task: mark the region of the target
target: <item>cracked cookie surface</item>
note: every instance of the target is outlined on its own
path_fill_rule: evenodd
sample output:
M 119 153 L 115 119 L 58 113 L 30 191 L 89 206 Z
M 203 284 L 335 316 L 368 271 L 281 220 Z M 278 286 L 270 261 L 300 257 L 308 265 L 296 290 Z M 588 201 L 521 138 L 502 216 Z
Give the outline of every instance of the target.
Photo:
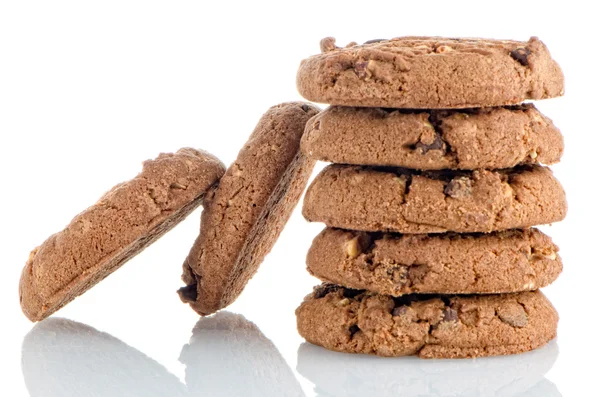
M 302 151 L 312 159 L 342 164 L 393 166 L 424 170 L 457 169 L 469 170 L 510 168 L 520 164 L 552 164 L 559 161 L 563 152 L 563 138 L 559 130 L 531 104 L 507 107 L 456 110 L 407 110 L 378 108 L 330 107 L 311 120 L 302 139 Z
M 309 342 L 334 351 L 392 356 L 418 355 L 423 358 L 462 358 L 513 354 L 532 350 L 544 345 L 556 336 L 558 316 L 554 308 L 544 295 L 539 291 L 510 294 L 466 296 L 409 295 L 399 298 L 362 291 L 349 289 L 330 284 L 323 284 L 315 289 L 304 301 L 296 311 L 298 332 Z
M 200 233 L 183 265 L 183 281 L 187 285 L 179 290 L 180 298 L 201 315 L 211 314 L 233 302 L 241 292 L 275 242 L 297 203 L 307 183 L 315 162 L 300 153 L 300 140 L 308 120 L 319 112 L 318 108 L 302 102 L 292 102 L 273 106 L 264 114 L 235 161 L 221 179 L 218 186 L 209 192 L 203 205 Z
M 558 64 L 552 59 L 546 46 L 534 36 L 527 42 L 504 40 L 428 37 L 401 37 L 388 40 L 375 40 L 359 45 L 352 43 L 345 48 L 336 47 L 334 39 L 329 37 L 321 41 L 321 54 L 315 55 L 302 61 L 297 74 L 297 87 L 302 96 L 314 102 L 348 106 L 403 108 L 462 108 L 492 106 L 515 105 L 529 99 L 540 99 L 556 97 L 564 94 L 564 76 Z
M 462 171 L 436 171 L 422 172 L 404 169 L 351 166 L 334 164 L 327 167 L 316 177 L 308 189 L 304 199 L 303 214 L 308 221 L 322 222 L 331 227 L 372 232 L 385 231 L 404 233 L 440 233 L 450 231 L 465 233 L 494 231 L 527 227 L 560 221 L 566 216 L 567 206 L 564 190 L 548 168 L 540 166 L 522 166 L 511 169 L 494 171 L 480 170 L 470 172 Z
M 189 148 L 184 148 L 175 153 L 161 154 L 155 159 L 144 162 L 142 172 L 133 179 L 117 185 L 101 197 L 97 203 L 76 216 L 64 230 L 51 236 L 32 252 L 22 272 L 19 288 L 21 307 L 28 318 L 33 321 L 42 320 L 92 287 L 180 222 L 201 203 L 205 193 L 225 173 L 225 167 L 217 158 L 206 152 Z
M 558 254 L 558 248 L 549 237 L 536 229 L 512 230 L 487 234 L 457 234 L 453 233 L 429 235 L 421 234 L 406 235 L 349 231 L 340 229 L 326 228 L 314 240 L 307 256 L 307 268 L 312 275 L 323 281 L 356 289 L 363 289 L 386 295 L 398 296 L 415 293 L 474 294 L 491 294 L 530 291 L 547 286 L 555 280 L 562 270 L 562 262 Z

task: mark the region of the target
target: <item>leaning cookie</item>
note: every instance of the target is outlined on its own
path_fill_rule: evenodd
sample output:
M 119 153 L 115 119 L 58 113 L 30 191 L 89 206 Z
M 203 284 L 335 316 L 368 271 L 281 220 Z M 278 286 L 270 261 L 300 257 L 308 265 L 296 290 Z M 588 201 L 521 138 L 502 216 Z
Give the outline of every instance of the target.
M 552 164 L 559 161 L 563 152 L 563 138 L 559 130 L 531 104 L 517 106 L 458 110 L 407 110 L 378 108 L 330 107 L 314 118 L 308 125 L 302 141 L 302 151 L 313 159 L 342 164 L 392 166 L 426 170 L 457 169 L 469 170 L 510 168 L 520 164 Z
M 300 152 L 300 140 L 308 120 L 317 114 L 319 109 L 309 104 L 294 102 L 274 106 L 265 113 L 237 158 L 220 181 L 219 186 L 208 194 L 204 204 L 200 233 L 183 265 L 183 281 L 187 285 L 179 290 L 180 298 L 201 315 L 208 315 L 231 304 L 239 295 L 275 242 L 297 203 L 306 185 L 315 163 Z
M 100 198 L 98 202 L 75 217 L 65 229 L 51 236 L 40 246 L 33 250 L 22 272 L 19 288 L 21 308 L 30 321 L 38 321 L 47 317 L 92 287 L 180 222 L 201 203 L 205 193 L 224 173 L 224 165 L 209 153 L 185 147 L 174 154 L 161 154 L 155 159 L 144 162 L 142 172 L 130 181 L 119 184 Z
M 310 273 L 323 281 L 356 289 L 363 289 L 387 295 L 398 296 L 414 293 L 477 294 L 492 294 L 528 291 L 544 287 L 555 281 L 562 270 L 562 262 L 558 254 L 558 248 L 549 237 L 536 229 L 512 230 L 487 234 L 411 234 L 404 235 L 360 232 L 326 228 L 315 238 L 307 256 L 307 268 Z
M 417 355 L 423 358 L 462 358 L 514 354 L 532 350 L 544 345 L 556 336 L 558 316 L 554 308 L 544 295 L 539 291 L 511 294 L 464 296 L 444 296 L 410 295 L 398 298 L 357 290 L 353 290 L 325 283 L 307 297 L 296 311 L 298 332 L 309 342 L 335 351 L 393 356 Z
M 328 226 L 353 230 L 370 231 L 387 231 L 403 233 L 438 233 L 450 231 L 464 233 L 496 231 L 552 223 L 562 220 L 566 216 L 567 206 L 564 190 L 548 168 L 536 165 L 496 171 L 480 170 L 470 172 L 448 171 L 419 172 L 414 170 L 337 165 L 327 166 L 314 180 L 308 189 L 304 200 L 303 213 L 307 220 L 324 223 Z
M 321 53 L 302 61 L 297 74 L 297 86 L 300 93 L 308 100 L 336 105 L 367 107 L 409 108 L 462 108 L 492 106 L 515 105 L 529 99 L 543 99 L 564 95 L 564 77 L 558 64 L 552 59 L 546 46 L 535 36 L 526 42 L 504 40 L 428 37 L 401 37 L 388 40 L 372 40 L 360 45 L 353 43 L 345 48 L 336 47 L 334 38 L 326 38 L 321 41 Z

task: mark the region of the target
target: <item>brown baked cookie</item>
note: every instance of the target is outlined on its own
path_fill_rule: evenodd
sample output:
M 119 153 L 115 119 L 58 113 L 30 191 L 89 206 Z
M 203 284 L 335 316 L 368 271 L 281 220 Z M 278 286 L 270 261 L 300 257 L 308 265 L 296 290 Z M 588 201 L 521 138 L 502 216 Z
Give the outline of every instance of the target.
M 548 168 L 540 166 L 523 166 L 512 169 L 495 171 L 479 170 L 470 172 L 448 171 L 437 171 L 421 172 L 395 168 L 379 168 L 338 165 L 329 165 L 315 178 L 308 190 L 304 199 L 303 214 L 308 221 L 324 222 L 327 226 L 362 231 L 389 231 L 403 233 L 439 233 L 449 231 L 469 233 L 521 228 L 560 221 L 565 217 L 567 209 L 565 193 Z
M 306 185 L 315 163 L 300 152 L 300 140 L 307 121 L 318 113 L 319 109 L 306 103 L 295 102 L 281 104 L 270 108 L 263 116 L 235 161 L 220 181 L 219 186 L 208 194 L 204 204 L 200 233 L 183 266 L 183 281 L 187 285 L 179 290 L 179 297 L 201 315 L 208 315 L 231 304 L 239 295 L 275 242 L 297 203 Z
M 562 262 L 557 253 L 558 248 L 547 235 L 534 228 L 522 230 L 517 229 L 487 234 L 438 234 L 430 235 L 420 234 L 404 235 L 360 232 L 326 228 L 314 240 L 307 257 L 307 266 L 310 273 L 323 281 L 356 289 L 364 289 L 386 295 L 399 296 L 413 293 L 486 294 L 508 293 L 535 290 L 554 282 L 562 270 Z
M 408 295 L 398 298 L 345 288 L 329 284 L 323 284 L 307 297 L 296 311 L 298 331 L 308 342 L 341 352 L 375 354 L 382 356 L 396 356 L 417 355 L 423 358 L 460 358 L 515 354 L 535 349 L 544 345 L 556 336 L 558 316 L 554 308 L 540 291 L 493 295 L 455 296 Z
M 469 170 L 510 168 L 520 164 L 542 163 L 551 164 L 559 161 L 563 152 L 563 138 L 559 130 L 531 104 L 517 106 L 458 110 L 409 110 L 376 108 L 330 107 L 314 118 L 308 125 L 302 140 L 302 151 L 313 159 L 343 164 L 393 166 L 424 170 L 457 169 Z
M 103 196 L 97 203 L 76 216 L 64 230 L 49 237 L 43 244 L 32 251 L 22 273 L 19 288 L 21 308 L 30 321 L 38 321 L 47 317 L 92 287 L 180 222 L 201 203 L 205 193 L 225 172 L 225 167 L 218 159 L 206 152 L 185 147 L 174 154 L 161 154 L 155 159 L 144 162 L 142 172 L 133 179 L 117 185 Z
M 561 96 L 564 92 L 564 79 L 561 69 L 551 57 L 545 45 L 534 36 L 527 42 L 478 39 L 458 39 L 435 37 L 402 37 L 389 40 L 373 40 L 360 45 L 353 43 L 345 48 L 335 47 L 335 39 L 328 37 L 321 41 L 321 54 L 302 60 L 297 75 L 297 86 L 301 95 L 312 101 L 337 105 L 367 107 L 413 108 L 462 108 L 492 106 L 515 105 L 529 99 L 541 99 Z

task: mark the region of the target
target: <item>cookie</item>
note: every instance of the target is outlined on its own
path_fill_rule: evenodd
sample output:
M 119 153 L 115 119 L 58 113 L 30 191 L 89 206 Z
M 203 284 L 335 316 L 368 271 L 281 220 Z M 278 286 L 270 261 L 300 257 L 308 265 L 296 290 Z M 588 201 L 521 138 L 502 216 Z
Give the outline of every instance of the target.
M 558 357 L 559 349 L 555 340 L 533 351 L 517 355 L 494 357 L 483 360 L 424 360 L 414 357 L 387 359 L 369 355 L 355 355 L 351 357 L 307 343 L 302 343 L 298 350 L 297 369 L 298 373 L 312 383 L 317 397 L 362 397 L 366 396 L 389 397 L 449 397 L 453 396 L 472 397 L 490 396 L 499 397 L 537 396 L 554 397 L 562 396 L 554 384 L 544 377 L 552 367 Z
M 546 46 L 537 38 L 533 37 L 526 42 L 504 40 L 428 37 L 402 37 L 389 40 L 373 40 L 360 45 L 352 43 L 345 48 L 335 47 L 335 39 L 328 37 L 321 41 L 321 53 L 302 61 L 297 74 L 297 87 L 301 95 L 311 101 L 336 105 L 367 107 L 408 108 L 461 108 L 512 105 L 518 104 L 528 99 L 541 99 L 561 96 L 564 92 L 564 76 L 558 64 L 552 59 Z
M 544 345 L 556 336 L 558 316 L 554 308 L 540 291 L 496 295 L 450 296 L 409 295 L 399 298 L 344 288 L 330 284 L 323 284 L 315 289 L 304 301 L 296 311 L 298 332 L 309 342 L 335 351 L 393 356 L 417 355 L 423 358 L 462 358 L 514 354 L 532 350 Z
M 486 294 L 508 293 L 534 290 L 548 285 L 556 279 L 562 270 L 562 262 L 557 253 L 558 248 L 547 235 L 534 228 L 522 230 L 518 229 L 487 234 L 408 234 L 404 235 L 360 232 L 326 228 L 315 238 L 307 256 L 307 268 L 310 273 L 323 281 L 356 289 L 364 289 L 386 295 L 399 296 L 413 293 Z
M 510 168 L 520 164 L 552 164 L 559 161 L 563 152 L 563 138 L 559 130 L 531 104 L 517 106 L 458 110 L 407 110 L 378 108 L 330 107 L 314 118 L 308 125 L 302 140 L 302 151 L 315 160 L 344 164 L 392 166 L 423 170 L 460 169 L 466 170 Z
M 390 231 L 402 233 L 481 232 L 519 228 L 559 221 L 565 217 L 567 209 L 565 193 L 548 168 L 541 166 L 523 166 L 512 169 L 495 171 L 479 170 L 471 172 L 445 171 L 421 172 L 395 168 L 380 168 L 338 165 L 329 165 L 316 177 L 307 191 L 304 201 L 303 214 L 308 221 L 324 222 L 327 226 L 362 231 Z
M 218 187 L 208 194 L 204 204 L 200 233 L 183 265 L 183 280 L 186 285 L 178 291 L 182 301 L 190 304 L 195 311 L 202 315 L 209 315 L 227 306 L 237 298 L 248 281 L 253 276 L 264 257 L 271 249 L 297 203 L 306 185 L 315 163 L 300 152 L 300 140 L 307 121 L 319 112 L 318 108 L 305 103 L 295 102 L 281 104 L 270 108 L 263 116 L 235 161 L 221 179 Z
M 100 198 L 98 202 L 75 217 L 65 229 L 51 236 L 40 246 L 32 251 L 22 272 L 19 288 L 20 301 L 23 312 L 32 321 L 38 321 L 47 317 L 92 287 L 180 222 L 201 203 L 206 192 L 224 173 L 225 167 L 218 159 L 206 152 L 185 148 L 173 154 L 161 154 L 155 159 L 144 162 L 142 172 L 130 181 L 119 184 Z

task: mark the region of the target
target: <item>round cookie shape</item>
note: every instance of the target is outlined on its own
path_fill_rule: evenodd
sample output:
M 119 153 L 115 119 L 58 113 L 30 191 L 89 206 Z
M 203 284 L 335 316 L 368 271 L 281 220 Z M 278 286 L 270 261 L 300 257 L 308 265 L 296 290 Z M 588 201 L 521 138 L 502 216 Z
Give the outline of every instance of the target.
M 562 270 L 562 262 L 558 254 L 558 248 L 547 235 L 534 228 L 522 230 L 517 229 L 487 234 L 408 234 L 404 235 L 360 232 L 326 228 L 315 238 L 307 256 L 307 268 L 312 275 L 323 281 L 355 289 L 363 289 L 386 295 L 399 296 L 415 293 L 426 294 L 488 294 L 509 293 L 534 290 L 547 286 L 555 280 Z
M 200 233 L 183 265 L 183 280 L 186 285 L 179 290 L 180 298 L 201 315 L 209 315 L 231 304 L 239 295 L 275 242 L 297 203 L 307 183 L 315 163 L 300 152 L 300 140 L 308 120 L 319 112 L 318 108 L 301 102 L 279 104 L 271 108 L 264 114 L 235 161 L 220 180 L 219 185 L 208 194 L 203 206 Z
M 345 106 L 428 109 L 439 109 L 515 105 L 529 99 L 535 100 L 560 96 L 564 94 L 564 76 L 558 64 L 552 59 L 546 46 L 534 36 L 528 42 L 474 38 L 402 37 L 386 40 L 375 40 L 359 45 L 352 43 L 345 48 L 335 46 L 335 39 L 328 37 L 321 41 L 321 54 L 315 55 L 302 61 L 297 74 L 297 87 L 301 95 L 311 101 Z
M 20 301 L 23 312 L 32 321 L 41 321 L 92 287 L 175 226 L 200 205 L 206 192 L 225 173 L 225 167 L 217 158 L 206 152 L 189 148 L 184 148 L 175 153 L 161 154 L 155 159 L 144 162 L 142 171 L 134 179 L 117 185 L 100 198 L 98 202 L 75 217 L 65 229 L 51 236 L 31 253 L 22 272 L 19 288 Z
M 323 284 L 307 297 L 296 311 L 298 332 L 309 342 L 336 351 L 351 353 L 374 354 L 385 357 L 416 355 L 422 358 L 464 358 L 514 354 L 532 350 L 543 346 L 556 336 L 558 316 L 553 306 L 540 291 L 493 295 L 442 296 L 413 294 L 399 298 L 362 291 L 349 289 L 330 284 Z
M 313 159 L 335 163 L 346 164 L 401 167 L 423 170 L 459 169 L 465 170 L 510 168 L 520 164 L 553 164 L 560 160 L 564 149 L 563 138 L 559 130 L 530 103 L 516 106 L 455 110 L 411 110 L 376 108 L 364 108 L 333 106 L 326 109 L 309 123 L 302 140 L 302 151 Z
M 322 222 L 331 227 L 372 232 L 425 233 L 441 233 L 450 231 L 464 233 L 489 232 L 552 223 L 565 219 L 567 205 L 564 190 L 548 168 L 536 165 L 496 171 L 478 170 L 470 172 L 462 171 L 434 171 L 422 172 L 404 169 L 351 166 L 334 164 L 327 167 L 316 177 L 308 189 L 304 200 L 303 214 L 308 221 Z

